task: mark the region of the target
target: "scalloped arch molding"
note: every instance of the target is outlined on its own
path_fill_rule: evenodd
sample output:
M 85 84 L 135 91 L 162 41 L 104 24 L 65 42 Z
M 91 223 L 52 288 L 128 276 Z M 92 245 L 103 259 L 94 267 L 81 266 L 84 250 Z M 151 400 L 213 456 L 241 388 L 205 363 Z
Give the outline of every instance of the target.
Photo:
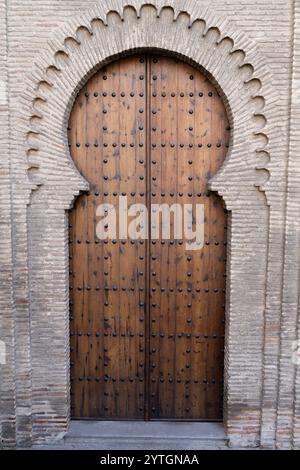
M 242 191 L 252 192 L 254 185 L 264 192 L 268 187 L 269 173 L 268 166 L 270 155 L 268 146 L 271 130 L 268 124 L 272 115 L 272 98 L 271 81 L 262 58 L 255 45 L 243 33 L 232 30 L 224 20 L 217 21 L 212 13 L 204 9 L 199 16 L 199 6 L 192 2 L 187 2 L 189 8 L 179 11 L 176 1 L 169 1 L 159 8 L 150 2 L 137 7 L 121 0 L 100 5 L 82 16 L 76 17 L 57 32 L 50 43 L 47 51 L 37 59 L 35 70 L 29 81 L 26 95 L 27 113 L 28 175 L 33 188 L 56 181 L 57 188 L 63 187 L 56 195 L 68 205 L 80 189 L 86 189 L 86 184 L 74 168 L 67 149 L 65 132 L 66 124 L 76 93 L 93 73 L 107 61 L 140 48 L 156 48 L 166 50 L 198 65 L 208 73 L 222 94 L 233 129 L 231 149 L 224 165 L 211 182 L 211 188 L 218 191 L 224 198 L 229 209 L 235 206 Z M 49 171 L 54 162 L 62 171 Z M 67 176 L 70 184 L 67 192 L 64 183 Z M 249 145 L 243 149 L 245 139 Z
M 273 190 L 279 180 L 277 164 L 272 165 L 272 154 L 276 154 L 279 135 L 275 99 L 270 76 L 263 57 L 249 38 L 222 19 L 217 20 L 213 12 L 202 8 L 196 0 L 186 1 L 182 11 L 178 0 L 157 0 L 144 4 L 139 0 L 106 0 L 83 15 L 75 16 L 53 34 L 46 50 L 38 55 L 22 96 L 22 122 L 19 130 L 23 140 L 22 152 L 26 152 L 27 164 L 17 171 L 26 184 L 17 186 L 19 192 L 15 202 L 16 224 L 20 221 L 23 232 L 16 231 L 15 236 L 21 247 L 27 235 L 28 253 L 20 265 L 18 275 L 23 281 L 19 288 L 21 302 L 17 307 L 22 315 L 15 315 L 16 331 L 22 331 L 22 344 L 16 342 L 16 354 L 23 358 L 17 364 L 12 390 L 26 390 L 26 400 L 20 401 L 16 393 L 15 414 L 7 415 L 5 419 L 10 431 L 7 441 L 27 444 L 55 438 L 67 431 L 70 416 L 68 333 L 69 324 L 67 211 L 80 191 L 87 189 L 87 184 L 75 167 L 69 153 L 67 138 L 67 123 L 77 92 L 96 70 L 109 61 L 142 49 L 164 50 L 202 69 L 214 83 L 223 98 L 232 127 L 231 143 L 225 163 L 211 181 L 211 187 L 223 197 L 230 212 L 227 284 L 224 389 L 224 423 L 231 444 L 255 446 L 263 441 L 273 446 L 275 438 L 271 431 L 275 419 L 273 411 L 267 414 L 273 403 L 267 403 L 265 414 L 263 404 L 265 383 L 273 379 L 273 367 L 266 368 L 263 351 L 266 343 L 265 319 L 268 278 L 268 238 L 272 207 L 277 205 Z M 21 208 L 21 202 L 27 205 L 26 221 Z M 28 294 L 28 306 L 24 306 L 24 292 Z M 49 368 L 49 357 L 53 358 Z

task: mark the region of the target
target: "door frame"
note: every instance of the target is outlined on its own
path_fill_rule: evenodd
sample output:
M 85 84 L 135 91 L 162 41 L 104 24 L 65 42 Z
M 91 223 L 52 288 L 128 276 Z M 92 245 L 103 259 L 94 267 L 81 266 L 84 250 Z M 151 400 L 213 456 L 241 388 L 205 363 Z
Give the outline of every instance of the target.
M 46 52 L 38 58 L 35 70 L 28 82 L 24 110 L 25 133 L 27 141 L 30 166 L 28 171 L 27 202 L 30 330 L 30 360 L 31 388 L 30 421 L 32 440 L 37 443 L 67 431 L 70 417 L 68 331 L 69 333 L 67 214 L 79 192 L 89 189 L 87 183 L 77 171 L 69 153 L 67 141 L 67 123 L 77 93 L 91 76 L 106 63 L 133 53 L 149 50 L 172 55 L 191 64 L 209 77 L 223 99 L 232 130 L 230 147 L 224 164 L 210 182 L 210 189 L 217 192 L 224 200 L 229 212 L 227 274 L 224 394 L 224 425 L 232 444 L 254 445 L 259 442 L 262 416 L 262 387 L 264 376 L 263 352 L 265 339 L 265 326 L 264 319 L 267 271 L 269 207 L 268 192 L 268 178 L 269 142 L 277 142 L 276 127 L 265 127 L 276 115 L 273 94 L 265 64 L 255 46 L 246 35 L 239 34 L 222 20 L 218 21 L 192 0 L 189 12 L 178 10 L 174 0 L 168 0 L 161 9 L 154 4 L 144 4 L 141 8 L 116 0 L 112 9 L 107 2 L 66 23 L 54 37 Z M 49 353 L 54 359 L 49 371 Z M 38 404 L 43 400 L 43 410 Z

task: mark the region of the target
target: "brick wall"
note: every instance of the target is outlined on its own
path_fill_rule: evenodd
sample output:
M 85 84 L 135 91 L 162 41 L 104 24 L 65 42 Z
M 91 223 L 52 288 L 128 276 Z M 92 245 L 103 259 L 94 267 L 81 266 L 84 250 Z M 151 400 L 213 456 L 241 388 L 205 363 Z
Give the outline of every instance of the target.
M 0 249 L 1 275 L 1 340 L 6 344 L 6 364 L 1 364 L 1 391 L 2 441 L 5 446 L 24 446 L 41 438 L 52 437 L 68 429 L 68 392 L 64 386 L 68 372 L 64 354 L 68 346 L 68 324 L 63 312 L 67 304 L 67 283 L 64 270 L 56 271 L 51 259 L 45 264 L 36 247 L 45 253 L 50 236 L 56 248 L 60 247 L 62 257 L 66 256 L 65 238 L 66 226 L 60 223 L 72 198 L 51 202 L 51 191 L 44 189 L 51 186 L 52 172 L 46 152 L 44 160 L 46 171 L 39 171 L 41 160 L 35 148 L 35 134 L 31 132 L 23 112 L 30 98 L 29 86 L 43 61 L 47 61 L 48 42 L 52 41 L 52 50 L 59 50 L 58 37 L 63 37 L 62 29 L 76 30 L 78 19 L 96 5 L 107 9 L 118 9 L 121 3 L 130 3 L 138 8 L 144 3 L 139 0 L 129 2 L 82 0 L 11 0 L 0 2 L 0 35 L 1 79 L 0 100 L 1 132 L 0 141 L 1 155 L 0 204 L 1 244 Z M 260 194 L 251 200 L 256 201 L 246 214 L 240 209 L 233 213 L 233 219 L 253 216 L 253 230 L 258 232 L 253 241 L 253 259 L 249 266 L 248 281 L 257 276 L 254 285 L 260 304 L 244 307 L 245 285 L 241 284 L 229 294 L 236 307 L 228 325 L 227 359 L 232 367 L 227 386 L 232 391 L 238 386 L 239 372 L 248 364 L 230 362 L 237 346 L 234 337 L 244 332 L 251 318 L 260 332 L 247 337 L 246 348 L 252 357 L 253 379 L 260 386 L 251 397 L 251 380 L 243 403 L 234 399 L 226 412 L 232 442 L 283 448 L 299 447 L 300 439 L 299 408 L 299 374 L 296 366 L 291 360 L 293 342 L 297 340 L 299 321 L 298 305 L 299 267 L 299 164 L 297 160 L 299 145 L 299 66 L 300 0 L 193 0 L 187 1 L 171 0 L 174 11 L 183 9 L 194 13 L 207 11 L 212 23 L 227 21 L 229 30 L 238 38 L 242 33 L 245 43 L 255 44 L 261 55 L 258 61 L 263 62 L 269 72 L 267 86 L 272 87 L 272 114 L 267 117 L 266 129 L 256 135 L 257 142 L 265 146 L 265 154 L 261 153 L 263 172 L 268 181 Z M 50 355 L 52 337 L 60 338 L 61 354 L 51 366 L 58 386 L 56 390 L 43 377 L 47 369 L 41 366 L 41 357 Z M 236 224 L 229 247 L 236 254 L 231 261 L 233 274 L 238 275 L 243 256 L 238 246 L 243 227 Z M 46 236 L 38 232 L 46 212 L 56 225 L 46 228 Z M 53 396 L 61 394 L 61 408 L 53 408 Z M 56 291 L 56 276 L 65 286 L 64 291 Z M 248 415 L 248 428 L 239 417 L 241 413 Z M 254 216 L 259 206 L 262 215 L 259 223 Z M 153 2 L 158 8 L 168 2 L 157 0 Z M 268 133 L 277 135 L 267 143 Z M 33 126 L 39 117 L 33 117 L 31 122 Z M 61 323 L 55 323 L 55 314 Z M 66 166 L 64 177 L 69 174 Z M 48 296 L 47 305 L 43 293 Z M 244 380 L 240 374 L 241 387 Z
M 0 16 L 1 20 L 0 25 L 0 150 L 1 154 L 0 165 L 0 231 L 1 235 L 0 258 L 0 283 L 1 287 L 0 306 L 0 329 L 1 333 L 0 354 L 0 376 L 1 388 L 0 405 L 1 421 L 0 434 L 1 440 L 5 441 L 9 444 L 14 443 L 15 405 L 14 366 L 14 330 L 13 309 L 12 286 L 12 275 L 11 208 L 10 173 L 9 150 L 9 102 L 7 80 L 8 75 L 7 68 L 7 35 L 6 8 L 5 1 L 1 1 L 0 6 Z

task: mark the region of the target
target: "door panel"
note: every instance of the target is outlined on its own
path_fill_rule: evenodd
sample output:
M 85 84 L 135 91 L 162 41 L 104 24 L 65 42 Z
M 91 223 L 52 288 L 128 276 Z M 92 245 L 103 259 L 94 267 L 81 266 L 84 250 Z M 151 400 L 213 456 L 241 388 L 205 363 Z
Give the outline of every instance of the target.
M 72 416 L 102 419 L 152 419 L 217 420 L 222 418 L 222 398 L 226 233 L 226 215 L 221 198 L 208 191 L 207 182 L 221 165 L 225 157 L 229 139 L 229 130 L 225 109 L 214 87 L 199 71 L 186 64 L 171 58 L 147 55 L 130 57 L 110 64 L 92 77 L 77 97 L 69 122 L 69 142 L 71 155 L 78 169 L 90 183 L 90 192 L 79 196 L 70 215 L 70 284 L 71 378 Z M 205 222 L 205 243 L 201 250 L 186 250 L 186 240 L 166 239 L 128 240 L 99 240 L 95 234 L 97 206 L 102 203 L 117 205 L 119 195 L 128 196 L 128 205 L 143 203 L 151 211 L 151 204 L 204 204 Z M 152 222 L 149 218 L 149 235 Z
M 95 236 L 96 210 L 101 203 L 116 204 L 120 195 L 127 195 L 129 203 L 146 201 L 145 181 L 146 175 L 145 146 L 145 130 L 146 122 L 145 63 L 136 58 L 129 58 L 110 65 L 93 76 L 78 96 L 70 119 L 69 138 L 71 153 L 77 167 L 90 183 L 90 191 L 78 198 L 70 215 L 71 317 L 71 351 L 72 415 L 79 417 L 125 418 L 144 419 L 144 390 L 145 334 L 143 305 L 145 301 L 145 243 L 124 241 L 117 239 L 101 241 Z
M 226 236 L 225 216 L 222 200 L 208 191 L 207 181 L 216 171 L 225 157 L 228 136 L 226 114 L 221 101 L 214 88 L 206 78 L 192 67 L 168 58 L 152 58 L 150 84 L 151 130 L 151 161 L 149 165 L 151 174 L 151 203 L 205 204 L 205 247 L 199 251 L 186 250 L 185 244 L 178 240 L 159 240 L 151 243 L 150 270 L 151 313 L 150 350 L 150 393 L 152 418 L 215 419 L 221 418 L 222 370 L 225 273 L 224 264 Z

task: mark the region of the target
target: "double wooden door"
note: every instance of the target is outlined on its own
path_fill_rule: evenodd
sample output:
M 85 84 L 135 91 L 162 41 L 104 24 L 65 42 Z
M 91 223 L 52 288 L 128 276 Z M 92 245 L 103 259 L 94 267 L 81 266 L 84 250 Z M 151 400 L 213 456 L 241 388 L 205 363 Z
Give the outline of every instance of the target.
M 71 114 L 68 129 L 70 153 L 77 167 L 90 184 L 90 191 L 79 196 L 69 216 L 71 389 L 72 416 L 81 418 L 114 419 L 218 420 L 222 418 L 222 402 L 226 241 L 226 213 L 221 198 L 208 191 L 207 182 L 222 164 L 228 147 L 229 131 L 225 109 L 215 88 L 199 70 L 172 58 L 149 55 L 129 57 L 107 65 L 94 75 L 78 95 Z M 106 203 L 118 208 L 119 196 L 126 196 L 129 204 L 142 203 L 151 212 L 151 204 L 204 204 L 204 246 L 198 250 L 188 250 L 184 239 L 129 239 L 99 239 L 96 234 L 98 205 Z M 151 233 L 151 216 L 147 232 Z

